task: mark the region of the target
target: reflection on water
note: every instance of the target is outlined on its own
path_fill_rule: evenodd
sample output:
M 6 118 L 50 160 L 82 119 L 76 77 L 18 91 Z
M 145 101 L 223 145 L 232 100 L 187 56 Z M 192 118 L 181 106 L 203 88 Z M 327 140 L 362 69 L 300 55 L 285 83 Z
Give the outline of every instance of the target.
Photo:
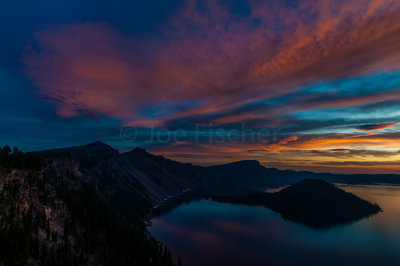
M 279 214 L 262 207 L 253 207 L 213 202 L 209 200 L 198 200 L 183 204 L 166 214 L 152 220 L 153 225 L 149 229 L 155 237 L 163 242 L 172 250 L 174 254 L 182 256 L 186 266 L 239 265 L 400 265 L 400 186 L 370 185 L 366 186 L 340 186 L 345 190 L 370 201 L 378 203 L 384 211 L 373 217 L 350 224 L 323 230 L 315 230 L 299 224 L 284 221 Z

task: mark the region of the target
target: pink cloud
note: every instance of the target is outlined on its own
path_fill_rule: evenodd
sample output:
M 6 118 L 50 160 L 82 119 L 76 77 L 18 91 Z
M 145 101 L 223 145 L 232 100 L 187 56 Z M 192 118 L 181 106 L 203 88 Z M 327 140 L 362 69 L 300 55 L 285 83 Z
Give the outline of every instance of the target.
M 294 89 L 300 83 L 384 70 L 400 69 L 400 52 L 398 48 L 400 41 L 400 2 L 387 0 L 333 0 L 321 1 L 309 0 L 301 1 L 297 10 L 277 3 L 263 4 L 258 1 L 250 1 L 251 13 L 247 16 L 239 17 L 230 13 L 227 8 L 212 1 L 205 1 L 206 11 L 197 9 L 197 0 L 190 0 L 177 16 L 172 19 L 170 28 L 159 27 L 164 36 L 163 41 L 155 38 L 145 41 L 140 41 L 103 23 L 95 22 L 54 25 L 43 28 L 36 33 L 36 44 L 38 50 L 28 48 L 23 59 L 26 66 L 26 72 L 38 89 L 40 93 L 54 102 L 58 109 L 58 114 L 65 117 L 87 114 L 91 116 L 104 115 L 121 118 L 134 124 L 137 119 L 142 125 L 152 122 L 138 112 L 146 103 L 190 101 L 203 101 L 202 105 L 168 117 L 172 119 L 185 115 L 211 113 L 234 107 L 258 97 L 274 97 Z

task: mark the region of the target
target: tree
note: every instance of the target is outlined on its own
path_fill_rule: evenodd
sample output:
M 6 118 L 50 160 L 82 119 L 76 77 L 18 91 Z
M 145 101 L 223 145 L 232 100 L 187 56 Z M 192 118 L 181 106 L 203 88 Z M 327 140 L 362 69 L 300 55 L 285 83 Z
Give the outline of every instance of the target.
M 42 242 L 41 253 L 41 259 L 42 261 L 46 261 L 48 256 L 48 249 L 46 244 L 44 243 L 46 242 Z
M 39 256 L 39 247 L 40 245 L 39 240 L 37 235 L 36 234 L 32 240 L 32 244 L 31 245 L 32 249 L 31 254 L 32 252 L 32 257 L 34 258 L 38 258 Z
M 58 236 L 57 231 L 53 231 L 52 237 L 52 241 L 55 242 L 57 242 L 57 238 Z
M 179 255 L 178 259 L 177 266 L 183 266 L 183 263 L 181 258 Z
M 8 145 L 5 145 L 2 150 L 3 154 L 4 154 L 8 156 L 10 154 L 12 150 L 11 149 Z

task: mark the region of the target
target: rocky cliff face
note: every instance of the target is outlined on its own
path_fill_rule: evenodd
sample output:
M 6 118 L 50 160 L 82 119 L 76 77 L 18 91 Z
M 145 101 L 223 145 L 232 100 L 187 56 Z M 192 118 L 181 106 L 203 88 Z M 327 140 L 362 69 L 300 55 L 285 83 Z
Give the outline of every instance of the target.
M 18 250 L 16 258 L 7 258 L 11 261 L 18 259 L 21 261 L 27 261 L 31 265 L 35 265 L 42 264 L 39 257 L 41 246 L 45 246 L 46 251 L 54 260 L 56 257 L 56 251 L 63 247 L 67 238 L 72 244 L 76 239 L 66 233 L 65 228 L 70 217 L 70 213 L 64 202 L 57 196 L 55 187 L 48 183 L 48 179 L 44 172 L 31 170 L 23 170 L 15 169 L 9 172 L 0 171 L 0 220 L 1 242 L 8 243 L 9 254 L 2 254 L 0 257 L 4 258 Z M 32 257 L 27 255 L 32 253 Z M 82 228 L 77 227 L 79 231 Z
M 96 142 L 91 144 L 69 148 L 44 151 L 39 153 L 49 162 L 48 166 L 54 169 L 57 175 L 74 176 L 77 186 L 80 182 L 93 184 L 97 190 L 106 196 L 120 198 L 123 194 L 129 199 L 134 195 L 143 199 L 153 205 L 158 205 L 169 197 L 172 197 L 186 191 L 194 188 L 200 184 L 200 180 L 196 176 L 193 171 L 191 166 L 170 160 L 160 156 L 155 156 L 148 153 L 145 150 L 137 148 L 129 152 L 120 154 L 117 150 L 101 142 Z
M 158 166 L 164 169 L 156 173 L 161 180 L 159 184 L 150 182 L 152 172 L 137 169 L 131 161 L 133 156 L 125 157 L 110 147 L 102 143 L 93 144 L 65 149 L 46 151 L 35 153 L 44 160 L 36 160 L 35 155 L 0 148 L 0 265 L 155 265 L 175 266 L 170 252 L 146 232 L 145 219 L 154 205 L 167 195 L 173 195 L 196 183 L 189 182 L 179 185 L 169 180 L 172 176 L 166 159 L 158 158 Z

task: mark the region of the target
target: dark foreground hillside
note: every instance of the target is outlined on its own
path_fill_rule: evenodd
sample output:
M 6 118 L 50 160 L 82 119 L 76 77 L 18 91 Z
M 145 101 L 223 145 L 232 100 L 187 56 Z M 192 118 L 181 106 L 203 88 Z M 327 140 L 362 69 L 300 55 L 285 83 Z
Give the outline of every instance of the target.
M 67 167 L 60 167 L 60 160 L 57 165 L 53 160 L 46 160 L 31 153 L 27 154 L 5 147 L 0 149 L 0 264 L 9 265 L 136 265 L 140 266 L 153 265 L 159 265 L 170 266 L 175 265 L 171 253 L 156 240 L 147 233 L 144 222 L 144 215 L 150 210 L 152 205 L 149 199 L 137 194 L 133 203 L 141 207 L 136 210 L 122 214 L 115 209 L 113 198 L 103 194 L 89 179 L 77 175 Z M 179 259 L 178 265 L 182 264 Z M 69 163 L 64 160 L 65 165 Z
M 375 214 L 382 210 L 377 204 L 370 203 L 350 193 L 344 191 L 322 180 L 312 179 L 305 179 L 278 192 L 274 193 L 258 193 L 242 196 L 223 196 L 213 197 L 215 201 L 243 204 L 264 206 L 280 213 L 283 218 L 295 222 L 299 222 L 314 228 L 325 228 L 340 224 L 352 222 Z

